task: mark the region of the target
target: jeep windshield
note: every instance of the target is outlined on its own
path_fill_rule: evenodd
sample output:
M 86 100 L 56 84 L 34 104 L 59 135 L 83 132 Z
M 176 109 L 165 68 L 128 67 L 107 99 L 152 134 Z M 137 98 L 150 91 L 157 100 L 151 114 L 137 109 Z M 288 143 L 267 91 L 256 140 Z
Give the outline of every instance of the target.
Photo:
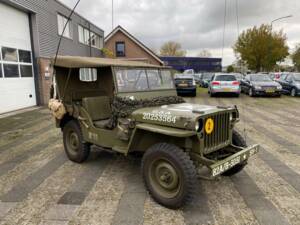
M 175 88 L 172 76 L 170 70 L 160 69 L 156 69 L 134 68 L 135 69 L 127 68 L 115 68 L 116 80 L 119 93 L 120 92 L 128 92 L 145 91 L 154 90 L 173 89 Z

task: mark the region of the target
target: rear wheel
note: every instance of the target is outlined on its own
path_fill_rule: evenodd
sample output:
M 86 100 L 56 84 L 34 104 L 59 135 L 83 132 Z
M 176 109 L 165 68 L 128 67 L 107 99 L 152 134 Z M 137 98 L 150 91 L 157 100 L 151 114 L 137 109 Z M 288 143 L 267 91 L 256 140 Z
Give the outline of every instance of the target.
M 246 148 L 247 146 L 245 139 L 241 136 L 243 135 L 239 134 L 236 130 L 233 130 L 232 143 L 237 146 Z M 236 174 L 243 170 L 246 165 L 247 165 L 247 161 L 243 161 L 242 163 L 238 164 L 232 168 L 228 170 L 221 175 L 225 176 L 231 176 Z
M 193 197 L 195 191 L 196 181 L 197 179 L 195 166 L 187 154 L 177 146 L 165 143 L 159 143 L 148 149 L 144 155 L 142 161 L 142 172 L 145 185 L 153 199 L 162 205 L 169 208 L 176 209 L 182 206 Z
M 90 144 L 85 142 L 84 143 L 83 137 L 80 126 L 78 122 L 74 120 L 70 120 L 63 128 L 63 136 L 64 148 L 67 155 L 70 160 L 75 162 L 80 163 L 84 162 L 88 157 L 90 152 Z

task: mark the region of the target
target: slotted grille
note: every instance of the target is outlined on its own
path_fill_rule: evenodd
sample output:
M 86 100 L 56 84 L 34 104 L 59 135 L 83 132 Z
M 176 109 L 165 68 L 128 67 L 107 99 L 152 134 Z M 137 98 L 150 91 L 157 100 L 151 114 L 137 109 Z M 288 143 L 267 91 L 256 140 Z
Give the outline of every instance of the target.
M 229 138 L 230 126 L 230 113 L 223 113 L 221 114 L 217 114 L 206 118 L 204 124 L 208 118 L 211 118 L 214 122 L 214 128 L 212 133 L 211 134 L 207 134 L 204 128 L 204 152 L 207 153 L 212 152 L 220 148 L 229 144 L 230 142 Z

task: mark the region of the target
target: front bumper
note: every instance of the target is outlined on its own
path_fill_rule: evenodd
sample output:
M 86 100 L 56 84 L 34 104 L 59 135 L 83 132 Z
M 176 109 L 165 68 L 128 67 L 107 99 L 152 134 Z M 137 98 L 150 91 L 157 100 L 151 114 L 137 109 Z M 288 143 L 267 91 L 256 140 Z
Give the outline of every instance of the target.
M 226 158 L 211 165 L 209 165 L 209 169 L 211 170 L 211 176 L 214 177 L 219 175 L 239 164 L 245 161 L 252 156 L 259 152 L 259 145 L 256 144 L 248 147 Z
M 267 90 L 259 90 L 255 89 L 254 91 L 253 89 L 253 94 L 257 95 L 258 96 L 276 96 L 281 95 L 281 90 L 277 90 L 270 92 L 265 91 Z

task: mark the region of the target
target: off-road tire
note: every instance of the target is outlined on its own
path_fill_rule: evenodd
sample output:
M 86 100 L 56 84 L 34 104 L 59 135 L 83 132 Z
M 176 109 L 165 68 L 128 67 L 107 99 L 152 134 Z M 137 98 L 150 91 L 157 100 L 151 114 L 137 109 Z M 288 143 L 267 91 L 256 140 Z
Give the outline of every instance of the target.
M 232 139 L 233 144 L 240 147 L 247 147 L 246 141 L 245 140 L 242 135 L 235 130 L 233 130 Z M 223 176 L 231 176 L 236 174 L 243 170 L 246 165 L 247 165 L 247 161 L 243 161 L 242 163 L 238 164 L 232 168 L 226 171 L 221 175 Z
M 291 96 L 294 97 L 296 96 L 296 89 L 294 87 L 291 91 Z
M 168 208 L 175 209 L 179 208 L 188 202 L 191 201 L 195 194 L 195 190 L 197 182 L 197 176 L 196 169 L 192 161 L 188 155 L 183 150 L 172 144 L 164 143 L 158 143 L 149 148 L 145 153 L 142 160 L 142 165 L 141 167 L 144 183 L 150 194 L 153 199 L 160 204 Z M 160 177 L 159 181 L 155 181 L 154 175 L 157 176 L 158 171 L 160 164 L 156 167 L 154 166 L 156 174 L 152 174 L 153 165 L 160 161 L 169 163 L 176 172 L 177 179 L 176 192 L 173 197 L 168 197 L 165 195 L 172 195 L 172 193 L 167 193 L 163 196 L 162 192 L 169 192 L 158 182 L 162 182 Z M 171 181 L 173 182 L 175 179 L 172 177 Z
M 78 122 L 79 121 L 73 120 L 68 121 L 63 128 L 63 139 L 64 147 L 67 157 L 72 161 L 77 163 L 81 163 L 85 161 L 88 157 L 90 153 L 90 144 L 85 142 L 83 139 L 82 131 Z M 74 143 L 71 144 L 71 139 L 75 139 L 76 144 Z

